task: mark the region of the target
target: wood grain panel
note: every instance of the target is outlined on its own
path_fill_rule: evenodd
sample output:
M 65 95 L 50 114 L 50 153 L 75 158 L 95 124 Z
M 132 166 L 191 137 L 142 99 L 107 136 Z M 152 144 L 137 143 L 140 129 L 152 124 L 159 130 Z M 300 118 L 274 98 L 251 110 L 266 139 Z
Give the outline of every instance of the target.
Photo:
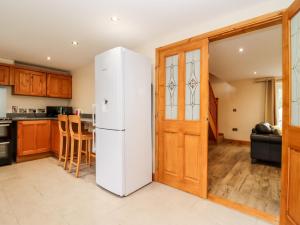
M 33 124 L 24 124 L 21 122 L 19 122 L 18 125 L 18 154 L 19 156 L 23 156 L 35 153 L 36 145 L 35 140 L 36 142 L 35 133 L 36 135 L 35 125 Z
M 180 154 L 178 146 L 178 135 L 175 133 L 169 133 L 165 132 L 164 135 L 164 172 L 168 174 L 177 177 L 179 177 L 180 162 L 179 161 Z
M 48 97 L 63 98 L 72 98 L 72 76 L 64 75 L 52 74 L 48 74 L 47 77 L 47 95 Z
M 297 150 L 293 149 L 289 149 L 289 167 L 288 188 L 287 187 L 288 194 L 288 199 L 287 203 L 288 209 L 288 216 L 292 222 L 293 221 L 296 225 L 300 224 L 300 215 L 299 211 L 300 207 L 300 194 L 299 190 L 300 180 L 300 153 L 299 149 Z
M 48 120 L 38 120 L 36 121 L 19 121 L 18 124 L 18 128 L 17 155 L 19 156 L 23 156 L 46 152 L 50 151 L 50 121 Z
M 200 170 L 201 165 L 199 164 L 200 152 L 199 150 L 201 149 L 200 142 L 201 141 L 199 136 L 186 134 L 184 138 L 185 138 L 184 151 L 184 179 L 189 180 L 193 182 L 199 183 L 200 179 Z
M 51 149 L 55 155 L 57 158 L 59 154 L 60 142 L 60 137 L 58 121 L 54 120 L 52 121 L 51 122 Z
M 300 199 L 299 190 L 300 178 L 299 174 L 300 166 L 300 158 L 299 154 L 300 147 L 300 143 L 299 139 L 300 135 L 300 127 L 295 127 L 291 126 L 291 89 L 293 80 L 291 79 L 292 73 L 292 56 L 291 51 L 292 47 L 291 42 L 291 20 L 300 10 L 300 0 L 295 0 L 291 6 L 286 10 L 283 16 L 283 134 L 282 165 L 281 206 L 280 225 L 300 225 Z M 296 44 L 294 47 L 299 48 Z
M 51 130 L 50 124 L 50 120 L 44 120 L 46 121 L 42 121 L 35 123 L 36 129 L 36 152 L 40 153 L 42 152 L 46 152 L 50 151 L 50 128 Z
M 32 86 L 31 95 L 40 96 L 46 96 L 46 75 L 45 73 L 31 72 L 32 79 L 31 84 Z
M 18 68 L 14 70 L 15 85 L 13 91 L 14 89 L 14 94 L 22 95 L 35 96 L 46 96 L 46 74 L 44 73 L 22 69 Z
M 9 85 L 10 83 L 10 68 L 11 67 L 7 66 L 0 65 L 0 85 Z
M 208 139 L 207 135 L 208 125 L 207 121 L 208 111 L 208 39 L 195 41 L 183 46 L 177 47 L 161 52 L 157 56 L 157 64 L 156 69 L 158 76 L 155 78 L 158 85 L 156 97 L 156 128 L 157 138 L 156 161 L 156 179 L 160 182 L 205 198 L 207 197 L 207 143 Z M 185 121 L 185 56 L 186 52 L 196 49 L 200 49 L 201 53 L 200 97 L 201 101 L 200 120 Z M 166 84 L 165 75 L 165 58 L 174 55 L 179 55 L 178 76 L 178 115 L 176 120 L 167 120 L 165 117 L 165 88 Z

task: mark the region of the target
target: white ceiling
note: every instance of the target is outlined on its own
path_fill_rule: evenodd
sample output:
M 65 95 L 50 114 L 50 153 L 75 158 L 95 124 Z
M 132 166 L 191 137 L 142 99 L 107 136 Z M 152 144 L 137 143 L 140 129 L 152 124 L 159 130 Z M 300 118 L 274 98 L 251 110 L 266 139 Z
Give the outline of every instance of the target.
M 209 55 L 210 53 L 209 61 L 210 73 L 225 81 L 229 81 L 254 78 L 282 76 L 282 26 L 279 25 L 274 26 L 252 32 L 213 42 L 209 45 Z M 241 53 L 239 51 L 240 47 L 245 50 Z M 254 74 L 255 71 L 258 74 Z
M 214 17 L 221 17 L 240 10 L 245 10 L 249 7 L 264 2 L 273 2 L 277 0 L 228 0 L 224 1 L 198 0 L 148 0 L 51 0 L 0 0 L 0 57 L 69 70 L 80 67 L 90 62 L 96 54 L 109 48 L 121 45 L 130 48 L 137 48 L 162 36 L 188 26 L 198 24 L 202 21 L 208 21 Z M 121 19 L 117 24 L 112 23 L 110 19 L 114 14 Z M 74 40 L 79 41 L 79 46 L 75 48 L 70 44 Z M 51 62 L 46 61 L 46 56 L 51 56 Z

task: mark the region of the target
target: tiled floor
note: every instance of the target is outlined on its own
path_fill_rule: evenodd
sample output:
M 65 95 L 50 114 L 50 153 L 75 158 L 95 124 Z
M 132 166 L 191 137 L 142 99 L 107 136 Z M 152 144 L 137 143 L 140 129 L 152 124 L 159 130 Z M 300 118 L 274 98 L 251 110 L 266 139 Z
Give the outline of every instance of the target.
M 0 167 L 0 225 L 7 225 L 125 225 L 216 225 L 269 225 L 267 223 L 197 197 L 157 183 L 153 183 L 140 190 L 126 198 L 120 198 L 113 195 L 95 185 L 95 174 L 91 170 L 83 171 L 82 177 L 77 179 L 71 174 L 64 171 L 61 167 L 57 166 L 57 161 L 51 157 L 45 159 L 11 165 L 13 166 Z

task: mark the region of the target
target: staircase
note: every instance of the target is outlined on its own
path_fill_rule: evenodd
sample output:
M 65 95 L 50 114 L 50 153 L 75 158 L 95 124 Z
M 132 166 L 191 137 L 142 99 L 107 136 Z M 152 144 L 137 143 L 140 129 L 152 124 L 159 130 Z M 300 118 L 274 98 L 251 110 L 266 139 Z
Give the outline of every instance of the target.
M 209 123 L 209 139 L 217 142 L 218 140 L 218 98 L 215 97 L 213 90 L 210 83 L 209 84 L 209 119 L 208 117 Z

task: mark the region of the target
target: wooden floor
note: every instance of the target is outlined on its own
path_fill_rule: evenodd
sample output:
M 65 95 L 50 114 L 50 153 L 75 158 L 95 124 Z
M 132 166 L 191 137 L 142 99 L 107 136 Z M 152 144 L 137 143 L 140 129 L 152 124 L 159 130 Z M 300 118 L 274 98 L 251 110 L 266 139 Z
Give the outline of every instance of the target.
M 262 211 L 274 215 L 279 215 L 280 191 L 280 168 L 268 165 L 256 164 L 251 164 L 250 153 L 250 147 L 246 145 L 234 144 L 226 142 L 216 145 L 209 145 L 209 164 L 208 168 L 209 172 L 209 193 Z

